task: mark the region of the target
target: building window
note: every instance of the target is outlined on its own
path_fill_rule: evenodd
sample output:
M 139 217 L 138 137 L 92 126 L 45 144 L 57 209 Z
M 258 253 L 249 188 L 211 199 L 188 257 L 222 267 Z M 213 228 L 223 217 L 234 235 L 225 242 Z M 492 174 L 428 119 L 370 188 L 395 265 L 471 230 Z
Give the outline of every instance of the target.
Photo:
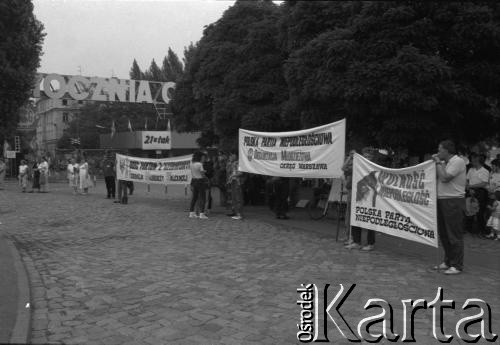
M 64 123 L 68 123 L 69 121 L 69 114 L 65 112 L 64 112 L 62 116 L 62 120 Z
M 66 106 L 68 103 L 66 99 L 63 99 L 62 101 L 62 105 Z

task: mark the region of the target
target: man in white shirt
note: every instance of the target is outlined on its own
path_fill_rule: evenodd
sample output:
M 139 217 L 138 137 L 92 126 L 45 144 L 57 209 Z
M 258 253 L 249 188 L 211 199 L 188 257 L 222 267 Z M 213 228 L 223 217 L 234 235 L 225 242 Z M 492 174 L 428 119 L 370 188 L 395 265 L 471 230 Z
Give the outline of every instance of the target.
M 474 152 L 471 156 L 471 162 L 472 166 L 467 173 L 467 189 L 473 192 L 474 197 L 479 201 L 479 210 L 477 214 L 477 227 L 480 235 L 485 235 L 490 232 L 486 229 L 487 216 L 488 192 L 487 190 L 489 181 L 489 171 L 484 166 L 484 158 Z
M 444 274 L 458 274 L 462 272 L 463 268 L 464 254 L 463 231 L 463 221 L 465 205 L 466 168 L 464 160 L 457 156 L 455 146 L 453 142 L 449 140 L 445 140 L 439 144 L 438 151 L 432 158 L 436 161 L 437 179 L 437 205 L 438 227 L 439 238 L 444 249 L 444 261 L 434 269 L 444 270 Z

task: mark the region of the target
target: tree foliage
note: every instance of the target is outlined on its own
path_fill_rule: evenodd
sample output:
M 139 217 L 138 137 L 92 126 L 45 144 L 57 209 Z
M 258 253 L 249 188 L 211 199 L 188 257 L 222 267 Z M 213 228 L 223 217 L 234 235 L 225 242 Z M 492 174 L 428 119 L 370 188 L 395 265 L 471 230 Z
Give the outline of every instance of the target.
M 11 139 L 15 132 L 19 117 L 19 108 L 28 101 L 35 77 L 36 70 L 39 66 L 43 40 L 44 39 L 43 26 L 35 17 L 33 13 L 33 5 L 30 0 L 5 0 L 0 2 L 0 140 L 3 144 L 3 139 Z
M 344 10 L 351 15 L 315 34 L 308 42 L 291 51 L 285 66 L 285 74 L 294 106 L 291 113 L 299 114 L 301 122 L 307 126 L 322 124 L 338 117 L 346 117 L 350 133 L 368 143 L 396 147 L 407 147 L 415 153 L 430 152 L 437 143 L 429 139 L 429 135 L 437 139 L 448 137 L 461 140 L 476 141 L 494 133 L 498 128 L 498 99 L 500 92 L 500 30 L 497 5 L 491 3 L 425 2 L 409 2 L 337 2 L 327 6 Z M 288 8 L 290 21 L 284 25 L 288 30 L 299 37 L 308 36 L 294 29 L 315 21 L 300 2 Z
M 497 133 L 499 129 L 500 61 L 500 7 L 494 2 L 356 1 L 286 1 L 278 7 L 269 1 L 248 2 L 237 1 L 219 20 L 206 28 L 200 41 L 186 48 L 184 54 L 185 71 L 178 80 L 173 109 L 177 128 L 183 130 L 202 130 L 202 144 L 218 143 L 223 147 L 234 147 L 238 127 L 266 131 L 307 128 L 347 117 L 348 138 L 367 145 L 405 147 L 418 154 L 433 151 L 438 140 L 448 136 L 464 143 L 474 142 Z
M 173 106 L 176 128 L 183 130 L 202 130 L 201 146 L 218 143 L 220 147 L 227 149 L 236 149 L 238 128 L 242 127 L 248 129 L 270 131 L 287 128 L 287 124 L 280 121 L 281 104 L 286 97 L 286 86 L 282 71 L 283 57 L 277 38 L 277 23 L 280 13 L 278 6 L 269 1 L 260 1 L 254 2 L 238 1 L 225 12 L 221 19 L 205 28 L 202 39 L 195 45 L 185 50 L 185 71 L 177 83 Z

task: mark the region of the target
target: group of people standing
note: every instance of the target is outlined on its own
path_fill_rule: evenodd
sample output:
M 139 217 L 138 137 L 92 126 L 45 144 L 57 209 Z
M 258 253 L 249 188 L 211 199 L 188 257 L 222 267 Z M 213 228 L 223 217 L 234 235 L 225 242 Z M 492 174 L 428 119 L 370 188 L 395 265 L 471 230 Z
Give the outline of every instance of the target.
M 443 262 L 432 268 L 448 275 L 460 274 L 464 267 L 464 233 L 469 223 L 467 218 L 474 223 L 473 231 L 484 237 L 495 239 L 500 235 L 500 159 L 493 160 L 491 173 L 485 165 L 485 157 L 473 152 L 469 158 L 458 154 L 454 142 L 450 140 L 445 140 L 439 143 L 437 153 L 431 156 L 436 163 L 437 181 L 437 226 L 439 239 L 444 250 Z M 350 205 L 352 186 L 352 163 L 353 151 L 346 160 L 343 167 L 348 195 L 348 201 L 346 219 L 347 227 L 352 235 L 345 244 L 347 249 L 358 249 L 369 251 L 374 249 L 375 239 L 375 232 L 367 229 L 367 242 L 366 246 L 361 246 L 361 229 L 349 225 L 351 209 Z M 373 149 L 365 148 L 362 152 L 363 157 L 381 165 L 374 155 Z M 477 200 L 477 210 L 470 211 L 470 199 Z
M 193 154 L 191 166 L 191 172 L 192 176 L 191 183 L 192 196 L 190 204 L 189 215 L 190 218 L 208 219 L 208 213 L 210 212 L 212 200 L 211 191 L 211 186 L 218 186 L 220 191 L 223 203 L 227 204 L 231 199 L 231 213 L 227 214 L 233 218 L 231 219 L 239 220 L 243 219 L 243 193 L 242 188 L 244 180 L 243 172 L 238 171 L 238 159 L 236 153 L 231 153 L 228 159 L 222 151 L 218 156 L 215 165 L 211 160 L 208 153 L 199 151 Z
M 73 190 L 73 194 L 78 194 L 87 195 L 89 191 L 89 188 L 93 187 L 93 181 L 91 177 L 89 169 L 89 165 L 85 157 L 75 159 L 71 158 L 67 166 L 67 176 L 70 186 Z
M 32 187 L 29 193 L 32 193 L 36 191 L 40 193 L 47 193 L 49 190 L 49 164 L 47 158 L 43 156 L 36 158 L 36 160 L 28 165 L 28 162 L 25 160 L 21 160 L 18 171 L 18 176 L 19 184 L 23 193 L 27 192 L 28 182 L 31 178 L 32 182 Z

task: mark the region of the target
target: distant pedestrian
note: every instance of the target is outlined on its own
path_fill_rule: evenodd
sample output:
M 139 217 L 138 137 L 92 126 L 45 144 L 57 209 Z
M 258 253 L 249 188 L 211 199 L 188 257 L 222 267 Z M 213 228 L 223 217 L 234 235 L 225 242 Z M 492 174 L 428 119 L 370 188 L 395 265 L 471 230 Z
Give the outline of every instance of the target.
M 75 160 L 71 158 L 67 166 L 67 176 L 70 188 L 74 189 L 73 190 L 73 193 L 76 194 L 78 193 L 79 179 L 79 167 Z
M 129 181 L 123 180 L 118 180 L 117 183 L 117 200 L 114 201 L 114 203 L 128 204 L 128 200 L 127 189 L 128 189 L 127 182 Z
M 495 195 L 495 199 L 492 205 L 488 207 L 491 212 L 491 214 L 487 222 L 486 226 L 490 233 L 485 238 L 498 240 L 500 235 L 500 191 L 497 191 L 493 194 Z
M 126 185 L 128 189 L 130 197 L 132 194 L 133 196 L 134 190 L 135 189 L 134 182 L 132 181 L 127 181 Z
M 220 200 L 221 206 L 227 207 L 228 205 L 227 177 L 226 169 L 227 161 L 227 155 L 221 151 L 218 155 L 217 159 L 214 165 L 214 181 L 215 185 L 219 188 L 220 196 Z
M 437 270 L 444 270 L 444 274 L 458 274 L 462 272 L 464 263 L 463 219 L 464 215 L 465 205 L 466 169 L 465 162 L 456 153 L 455 145 L 451 140 L 446 140 L 439 143 L 438 153 L 432 156 L 436 162 L 437 178 L 437 205 L 438 227 L 438 234 L 444 250 L 444 259 L 442 263 L 434 268 Z
M 82 195 L 87 195 L 88 193 L 89 188 L 93 185 L 92 181 L 90 177 L 89 169 L 89 165 L 85 156 L 83 156 L 79 165 L 79 178 L 80 190 Z
M 484 161 L 483 156 L 473 153 L 471 156 L 471 167 L 467 173 L 466 177 L 467 181 L 467 185 L 466 189 L 471 191 L 473 195 L 479 202 L 479 211 L 476 216 L 478 233 L 479 236 L 485 236 L 488 232 L 486 228 L 487 216 L 488 192 L 490 173 L 484 166 Z
M 228 183 L 231 189 L 232 215 L 231 213 L 232 219 L 239 220 L 243 219 L 243 192 L 242 188 L 243 184 L 243 173 L 239 169 L 238 157 L 235 152 L 231 153 L 228 165 Z
M 40 189 L 42 193 L 47 193 L 49 189 L 49 164 L 46 157 L 42 155 L 41 161 L 38 165 L 38 169 L 40 174 L 39 180 L 40 178 Z
M 285 220 L 290 218 L 287 214 L 288 210 L 288 201 L 290 185 L 289 183 L 289 179 L 285 177 L 275 177 L 273 180 L 275 200 L 275 205 L 274 209 L 277 219 L 283 219 Z
M 361 245 L 362 241 L 362 227 L 351 226 L 352 239 L 352 243 L 347 244 L 346 249 L 359 249 L 362 251 L 370 251 L 374 250 L 375 240 L 375 231 L 367 229 L 367 244 L 364 246 Z M 362 151 L 363 157 L 373 162 L 378 163 L 376 160 L 376 150 L 369 147 L 365 147 Z M 345 168 L 344 172 L 350 169 L 351 173 L 352 173 L 352 159 L 350 163 L 351 167 L 349 168 Z M 351 179 L 353 178 L 351 174 Z M 352 180 L 350 183 L 352 184 Z M 351 189 L 352 192 L 352 185 Z M 352 193 L 351 196 L 352 199 Z
M 35 189 L 37 189 L 39 193 L 41 188 L 40 181 L 40 172 L 38 167 L 41 162 L 41 159 L 37 157 L 33 163 L 32 166 L 32 175 L 33 179 L 32 188 L 30 192 L 31 193 L 33 193 Z
M 205 203 L 207 183 L 207 178 L 206 178 L 202 163 L 203 155 L 201 152 L 195 152 L 192 159 L 191 166 L 191 173 L 192 177 L 191 182 L 192 197 L 190 203 L 189 218 L 193 218 L 208 219 L 208 218 L 204 212 L 205 208 Z M 197 205 L 200 211 L 199 215 L 196 214 L 195 209 Z
M 212 207 L 212 196 L 211 189 L 214 182 L 214 164 L 207 151 L 203 152 L 203 160 L 202 164 L 205 172 L 206 184 L 207 184 L 206 189 L 206 193 L 205 208 L 204 212 L 207 216 L 210 214 Z
M 18 177 L 19 179 L 19 183 L 21 187 L 23 193 L 27 192 L 26 191 L 28 180 L 28 165 L 27 165 L 25 160 L 21 160 L 21 163 L 19 167 L 19 173 Z
M 4 161 L 4 158 L 0 157 L 0 189 L 4 189 L 4 182 L 6 171 L 6 165 Z
M 116 172 L 116 164 L 114 156 L 107 150 L 106 150 L 104 159 L 102 164 L 105 181 L 107 192 L 107 199 L 115 198 Z

